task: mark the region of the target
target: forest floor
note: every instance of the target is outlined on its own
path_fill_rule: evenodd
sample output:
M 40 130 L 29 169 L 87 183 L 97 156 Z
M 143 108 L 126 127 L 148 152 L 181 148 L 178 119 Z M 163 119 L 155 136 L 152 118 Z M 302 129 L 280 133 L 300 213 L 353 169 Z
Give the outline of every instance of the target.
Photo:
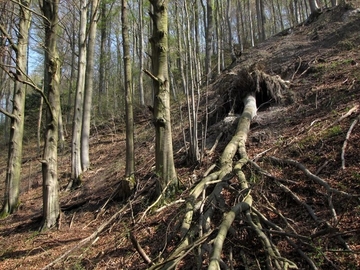
M 256 179 L 258 194 L 256 206 L 266 205 L 265 196 L 277 210 L 285 215 L 299 234 L 312 237 L 312 246 L 302 247 L 319 269 L 360 269 L 360 206 L 359 199 L 348 198 L 335 194 L 331 197 L 337 217 L 330 213 L 325 189 L 311 180 L 298 169 L 289 165 L 275 164 L 265 158 L 270 156 L 295 160 L 329 184 L 332 188 L 351 194 L 360 194 L 360 11 L 338 8 L 325 11 L 313 22 L 301 25 L 270 38 L 265 42 L 245 51 L 235 69 L 247 64 L 256 63 L 263 66 L 264 71 L 290 81 L 291 101 L 261 107 L 251 126 L 247 147 L 249 158 L 278 179 L 282 179 L 303 201 L 310 205 L 320 221 L 315 223 L 306 211 L 268 177 L 256 173 L 250 165 L 246 170 L 247 177 Z M 83 239 L 92 234 L 99 226 L 122 208 L 124 204 L 115 200 L 107 201 L 124 175 L 125 143 L 124 124 L 110 122 L 94 128 L 91 140 L 91 169 L 84 174 L 82 187 L 70 192 L 63 191 L 69 179 L 70 169 L 69 137 L 67 149 L 59 155 L 59 178 L 62 213 L 59 227 L 45 232 L 38 232 L 42 213 L 41 165 L 37 157 L 36 143 L 31 140 L 25 142 L 22 172 L 21 205 L 16 213 L 0 221 L 0 269 L 41 269 L 75 246 Z M 152 210 L 139 222 L 139 218 L 150 204 L 148 196 L 154 184 L 154 135 L 150 114 L 139 108 L 137 112 L 136 135 L 136 172 L 139 194 L 129 209 L 125 211 L 90 243 L 72 252 L 50 269 L 147 269 L 147 265 L 136 250 L 129 236 L 130 230 L 148 256 L 153 259 L 172 250 L 176 241 L 176 220 L 181 218 L 181 204 L 172 205 L 158 212 Z M 176 199 L 184 199 L 193 185 L 218 158 L 231 135 L 223 136 L 214 153 L 205 157 L 199 166 L 186 166 L 178 104 L 173 109 L 174 152 L 177 170 L 183 190 Z M 280 234 L 273 239 L 282 255 L 294 261 L 300 269 L 310 269 Z M 225 251 L 231 246 L 236 269 L 245 269 L 240 263 L 241 237 L 235 233 L 229 236 L 225 243 Z M 1 145 L 0 178 L 5 179 L 7 148 Z M 184 259 L 179 269 L 196 269 L 191 252 Z M 275 222 L 280 217 L 268 209 L 266 213 L 268 219 Z M 338 236 L 342 237 L 351 251 L 346 250 L 338 240 Z M 209 138 L 217 137 L 216 129 L 209 128 Z M 350 126 L 357 118 L 359 120 L 346 140 Z M 3 200 L 4 186 L 2 179 L 0 186 L 0 200 Z M 233 70 L 227 70 L 218 78 L 223 80 Z M 233 225 L 235 232 L 242 225 L 238 219 Z M 214 98 L 218 97 L 224 89 L 214 89 Z M 325 221 L 331 224 L 333 230 L 326 230 Z M 254 258 L 263 251 L 252 250 Z M 254 265 L 248 269 L 261 269 Z M 209 149 L 214 141 L 209 139 Z M 344 152 L 343 147 L 345 140 L 347 144 Z M 346 166 L 342 170 L 343 160 Z

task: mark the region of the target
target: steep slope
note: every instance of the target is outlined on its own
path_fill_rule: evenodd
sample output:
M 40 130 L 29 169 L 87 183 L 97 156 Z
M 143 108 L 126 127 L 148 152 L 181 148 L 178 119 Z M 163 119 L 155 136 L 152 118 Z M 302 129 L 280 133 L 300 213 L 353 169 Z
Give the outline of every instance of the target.
M 347 194 L 360 194 L 360 106 L 360 11 L 338 8 L 324 11 L 315 21 L 284 32 L 245 52 L 235 67 L 225 71 L 212 85 L 209 91 L 210 103 L 214 112 L 209 118 L 208 150 L 212 147 L 221 130 L 223 134 L 215 150 L 206 156 L 201 166 L 189 168 L 183 165 L 182 126 L 175 121 L 174 126 L 177 167 L 184 190 L 176 199 L 178 203 L 162 209 L 152 209 L 141 219 L 150 202 L 147 196 L 151 191 L 155 176 L 151 173 L 153 164 L 151 123 L 148 114 L 141 117 L 149 120 L 137 124 L 137 176 L 140 180 L 137 193 L 132 200 L 109 226 L 89 243 L 72 252 L 52 268 L 57 269 L 146 269 L 148 265 L 136 250 L 135 243 L 139 244 L 150 258 L 155 261 L 160 257 L 168 258 L 181 241 L 180 227 L 186 211 L 182 203 L 203 176 L 210 165 L 217 163 L 225 147 L 232 138 L 237 122 L 236 114 L 242 114 L 243 82 L 242 72 L 257 70 L 290 81 L 290 88 L 281 93 L 283 97 L 276 102 L 266 88 L 256 96 L 259 109 L 251 127 L 246 145 L 247 154 L 252 162 L 247 164 L 243 170 L 251 188 L 254 210 L 262 213 L 264 219 L 255 222 L 262 224 L 262 231 L 279 253 L 275 257 L 293 261 L 299 269 L 356 269 L 360 267 L 360 209 L 359 198 Z M 0 269 L 40 269 L 74 247 L 125 206 L 119 202 L 107 200 L 116 188 L 117 182 L 124 174 L 124 136 L 121 129 L 103 127 L 93 134 L 92 145 L 93 168 L 84 177 L 84 185 L 76 191 L 62 194 L 62 218 L 59 229 L 37 234 L 41 212 L 41 181 L 40 166 L 35 154 L 24 157 L 22 206 L 16 214 L 0 221 Z M 262 239 L 251 229 L 245 214 L 238 214 L 225 241 L 221 257 L 224 263 L 236 269 L 263 269 L 269 263 Z M 229 174 L 222 194 L 222 206 L 216 205 L 208 233 L 201 237 L 198 232 L 192 236 L 195 244 L 187 246 L 178 266 L 182 269 L 204 268 L 209 262 L 212 244 L 225 213 L 244 198 L 249 190 L 242 191 L 236 175 Z M 66 153 L 61 158 L 60 171 L 65 172 L 60 180 L 63 187 L 67 184 L 69 157 Z M 194 228 L 200 222 L 201 212 L 197 212 L 191 224 Z M 204 212 L 213 206 L 212 201 L 203 204 Z M 210 195 L 215 185 L 210 185 L 204 196 Z M 35 148 L 29 144 L 27 153 L 36 153 Z M 233 120 L 224 126 L 223 118 Z M 3 160 L 0 165 L 3 172 L 6 164 Z M 304 173 L 299 163 L 309 170 Z M 238 161 L 240 155 L 235 155 L 234 163 Z M 200 259 L 198 252 L 204 253 Z

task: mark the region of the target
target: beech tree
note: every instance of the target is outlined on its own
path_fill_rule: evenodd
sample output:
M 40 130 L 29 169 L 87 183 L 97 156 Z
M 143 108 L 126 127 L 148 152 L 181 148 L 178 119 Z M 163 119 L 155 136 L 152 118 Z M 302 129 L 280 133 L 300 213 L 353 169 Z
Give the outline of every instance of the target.
M 125 179 L 122 183 L 120 193 L 121 191 L 121 197 L 128 197 L 135 186 L 135 168 L 134 145 L 134 128 L 133 105 L 132 75 L 131 68 L 130 49 L 130 45 L 128 29 L 128 18 L 127 13 L 128 7 L 127 0 L 122 0 L 122 15 L 121 19 L 122 23 L 123 50 L 124 67 L 125 87 L 125 102 L 126 124 L 126 158 Z
M 74 111 L 73 122 L 73 126 L 71 152 L 71 178 L 69 184 L 67 188 L 68 190 L 76 186 L 80 185 L 81 181 L 80 177 L 82 172 L 81 155 L 81 132 L 82 128 L 83 108 L 83 99 L 85 83 L 86 65 L 86 30 L 88 6 L 88 0 L 80 0 L 80 20 L 79 43 L 78 72 L 76 88 Z
M 212 49 L 213 37 L 214 27 L 213 8 L 214 4 L 214 0 L 207 0 L 206 3 L 207 3 L 206 8 L 207 8 L 206 25 L 205 33 L 206 37 L 205 36 L 206 41 L 206 45 L 205 51 L 206 55 L 205 60 L 205 72 L 208 84 L 211 78 L 211 65 Z
M 89 169 L 90 165 L 89 146 L 90 130 L 91 112 L 92 106 L 93 88 L 94 66 L 95 62 L 94 59 L 94 55 L 96 38 L 96 34 L 98 18 L 98 10 L 99 0 L 91 0 L 90 15 L 90 21 L 88 38 L 87 53 L 86 67 L 85 82 L 82 123 L 81 132 L 81 162 L 82 170 L 85 171 Z
M 22 157 L 22 146 L 24 126 L 25 95 L 26 96 L 25 90 L 26 86 L 23 82 L 26 78 L 27 55 L 28 40 L 31 15 L 30 7 L 31 1 L 19 1 L 17 8 L 19 19 L 17 34 L 17 45 L 12 39 L 10 35 L 7 31 L 4 25 L 0 24 L 0 30 L 7 40 L 15 54 L 15 72 L 8 73 L 14 78 L 14 85 L 12 107 L 13 108 L 11 113 L 0 108 L 0 112 L 8 116 L 11 120 L 10 138 L 8 150 L 7 170 L 5 182 L 5 193 L 3 206 L 0 216 L 6 216 L 14 212 L 19 207 L 19 197 Z
M 152 36 L 150 41 L 152 48 L 152 72 L 147 71 L 147 74 L 152 78 L 154 86 L 154 110 L 153 115 L 156 135 L 155 142 L 155 151 L 156 171 L 158 179 L 157 186 L 157 195 L 161 194 L 166 188 L 168 194 L 177 189 L 178 181 L 174 164 L 172 138 L 170 110 L 170 93 L 168 67 L 168 0 L 149 0 L 154 10 L 150 14 L 152 20 L 153 30 Z
M 58 128 L 58 124 L 60 108 L 60 93 L 59 89 L 60 73 L 60 64 L 57 46 L 58 24 L 59 24 L 58 13 L 59 0 L 43 0 L 41 8 L 44 16 L 45 34 L 45 39 L 44 43 L 45 47 L 44 92 L 48 95 L 46 101 L 47 105 L 45 140 L 42 163 L 43 185 L 43 218 L 41 228 L 43 230 L 50 228 L 57 224 L 60 215 L 58 178 L 57 168 Z
M 315 12 L 319 11 L 319 6 L 317 0 L 307 0 L 309 1 L 310 9 L 311 13 L 315 13 Z

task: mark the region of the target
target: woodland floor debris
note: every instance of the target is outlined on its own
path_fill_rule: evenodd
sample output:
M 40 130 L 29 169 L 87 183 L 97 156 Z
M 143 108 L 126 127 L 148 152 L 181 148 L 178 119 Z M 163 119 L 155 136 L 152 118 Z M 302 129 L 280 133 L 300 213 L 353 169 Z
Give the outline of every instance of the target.
M 153 164 L 151 121 L 140 121 L 136 127 L 138 136 L 136 151 L 140 195 L 121 218 L 117 218 L 97 236 L 97 241 L 70 253 L 51 268 L 56 269 L 146 269 L 150 266 L 137 252 L 130 238 L 130 230 L 146 255 L 161 267 L 160 258 L 167 264 L 184 236 L 189 237 L 190 245 L 185 245 L 178 262 L 181 269 L 193 269 L 194 265 L 205 266 L 216 260 L 220 264 L 232 265 L 236 269 L 265 267 L 270 264 L 275 267 L 296 266 L 300 269 L 356 269 L 360 267 L 360 204 L 358 198 L 343 196 L 342 192 L 355 195 L 360 193 L 360 125 L 356 123 L 347 137 L 348 130 L 359 116 L 359 111 L 337 121 L 352 108 L 360 104 L 360 69 L 351 62 L 360 63 L 360 19 L 359 15 L 343 16 L 348 12 L 337 8 L 323 14 L 311 24 L 298 26 L 285 36 L 276 36 L 244 52 L 238 65 L 222 74 L 215 82 L 209 94 L 212 109 L 217 109 L 208 123 L 215 125 L 233 110 L 234 115 L 241 115 L 244 107 L 241 102 L 244 97 L 236 93 L 236 75 L 256 64 L 257 69 L 271 76 L 280 75 L 283 81 L 290 80 L 289 94 L 281 105 L 276 105 L 268 94 L 260 98 L 270 106 L 260 106 L 257 117 L 250 124 L 250 134 L 245 144 L 247 157 L 257 161 L 243 165 L 242 171 L 248 182 L 248 187 L 242 186 L 235 173 L 225 175 L 225 183 L 213 183 L 199 193 L 199 203 L 191 207 L 197 210 L 188 229 L 180 230 L 186 211 L 181 203 L 172 205 L 159 212 L 149 212 L 141 222 L 136 223 L 151 203 L 146 196 L 153 186 L 154 176 L 151 172 Z M 23 171 L 21 205 L 19 211 L 0 222 L 0 269 L 41 269 L 75 247 L 94 233 L 124 206 L 118 201 L 110 201 L 102 213 L 97 213 L 117 186 L 117 181 L 124 173 L 124 135 L 120 132 L 114 133 L 109 129 L 101 135 L 109 138 L 106 145 L 94 140 L 91 150 L 94 162 L 93 169 L 85 173 L 82 187 L 70 193 L 61 192 L 61 206 L 69 206 L 85 199 L 87 203 L 63 212 L 60 229 L 39 233 L 41 196 L 41 167 L 36 159 L 37 151 L 35 144 L 26 141 Z M 207 175 L 209 182 L 217 182 L 220 156 L 232 137 L 229 127 L 228 133 L 221 136 L 215 149 L 205 157 L 201 166 L 189 168 L 183 165 L 183 152 L 176 152 L 184 146 L 181 131 L 174 136 L 177 170 L 185 190 L 176 199 L 187 199 L 210 166 L 218 165 Z M 271 156 L 294 160 L 325 181 L 326 186 L 316 184 L 301 171 L 288 164 L 279 165 L 267 158 Z M 59 156 L 60 185 L 63 189 L 67 182 L 69 155 Z M 228 229 L 220 257 L 212 254 L 214 244 L 225 225 Z M 209 126 L 209 149 L 213 146 L 221 130 Z M 248 198 L 253 198 L 252 210 L 236 215 L 244 200 Z M 201 221 L 213 212 L 208 232 L 200 233 Z M 347 141 L 345 154 L 346 168 L 342 169 L 342 146 Z M 235 153 L 231 166 L 242 162 L 240 153 Z M 6 167 L 5 158 L 0 158 L 1 177 Z M 316 28 L 318 39 L 310 39 Z M 343 46 L 344 42 L 354 44 L 351 48 Z M 211 194 L 216 194 L 211 201 L 205 199 Z M 298 69 L 300 63 L 305 63 L 303 70 Z M 230 226 L 223 223 L 232 218 Z M 341 29 L 343 36 L 335 35 Z M 0 196 L 4 193 L 1 185 Z M 259 229 L 251 229 L 255 225 Z

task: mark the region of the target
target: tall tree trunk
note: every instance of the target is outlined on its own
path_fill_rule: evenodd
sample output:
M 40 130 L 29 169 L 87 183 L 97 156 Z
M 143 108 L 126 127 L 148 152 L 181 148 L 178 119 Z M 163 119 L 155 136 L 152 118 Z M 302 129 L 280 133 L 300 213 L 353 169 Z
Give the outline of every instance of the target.
M 280 4 L 279 0 L 276 0 L 277 9 L 278 15 L 277 14 L 278 18 L 279 22 L 280 20 L 281 31 L 285 30 L 284 23 L 285 16 L 282 15 L 282 10 L 285 8 L 281 5 Z M 291 20 L 288 19 L 290 23 L 291 23 Z M 287 16 L 289 19 L 288 13 Z M 275 14 L 274 16 L 276 16 Z
M 153 22 L 153 32 L 151 40 L 152 50 L 152 75 L 155 93 L 154 104 L 154 122 L 156 133 L 155 153 L 156 167 L 156 172 L 158 176 L 157 194 L 161 194 L 167 186 L 167 195 L 172 193 L 178 188 L 178 181 L 174 165 L 172 139 L 170 108 L 170 92 L 168 70 L 168 18 L 167 14 L 168 10 L 168 0 L 149 0 L 153 7 L 153 13 L 150 14 Z
M 44 91 L 47 95 L 48 104 L 47 111 L 47 115 L 44 150 L 42 163 L 43 185 L 43 217 L 41 231 L 52 227 L 57 224 L 60 215 L 58 178 L 57 167 L 58 126 L 60 107 L 60 92 L 59 88 L 60 72 L 60 63 L 57 48 L 57 31 L 59 22 L 58 17 L 58 10 L 59 0 L 43 0 L 42 9 L 45 19 L 44 18 L 45 30 L 45 61 L 44 84 Z
M 317 0 L 307 0 L 309 1 L 310 9 L 311 13 L 317 12 L 319 9 L 319 4 L 318 6 Z
M 207 26 L 205 30 L 206 47 L 205 50 L 205 71 L 207 82 L 208 84 L 210 80 L 212 75 L 211 74 L 211 65 L 212 49 L 214 26 L 214 16 L 213 12 L 214 0 L 207 0 L 207 10 L 206 8 L 207 14 L 207 20 L 206 24 Z
M 231 1 L 229 0 L 227 0 L 226 18 L 226 19 L 228 31 L 228 43 L 230 48 L 231 54 L 231 58 L 233 62 L 234 60 L 235 62 L 236 58 L 233 41 L 232 35 L 231 18 Z
M 238 0 L 236 6 L 236 24 L 238 40 L 238 47 L 237 49 L 241 51 L 239 52 L 243 52 L 244 46 L 244 37 L 245 35 L 243 19 L 243 13 L 240 0 Z
M 71 46 L 71 67 L 69 83 L 69 87 L 68 92 L 69 90 L 68 97 L 68 103 L 67 101 L 68 108 L 66 122 L 70 123 L 71 111 L 72 103 L 71 105 L 72 99 L 72 95 L 74 88 L 75 74 L 76 67 L 75 69 L 76 59 L 76 51 L 75 53 L 76 47 L 76 41 L 75 43 L 76 37 L 76 31 L 75 26 L 76 14 L 75 10 L 72 10 L 72 15 L 71 32 L 72 38 L 70 42 Z
M 80 0 L 80 22 L 79 45 L 78 72 L 76 91 L 75 100 L 73 122 L 73 127 L 71 151 L 71 178 L 67 190 L 72 188 L 81 184 L 81 175 L 82 171 L 81 160 L 81 135 L 83 112 L 83 95 L 85 83 L 86 65 L 86 35 L 87 13 L 87 0 Z
M 176 18 L 175 16 L 176 28 L 177 37 L 178 55 L 178 65 L 179 71 L 181 75 L 181 81 L 184 95 L 186 92 L 187 94 L 187 84 L 185 72 L 184 63 L 183 51 L 182 42 L 181 31 L 179 11 L 179 3 L 175 3 L 175 10 Z
M 249 26 L 250 30 L 251 46 L 254 47 L 255 45 L 254 33 L 255 31 L 253 25 L 252 11 L 251 8 L 250 4 L 250 0 L 247 0 L 247 5 L 249 14 L 248 16 L 250 25 Z
M 60 152 L 63 152 L 65 145 L 65 137 L 64 128 L 62 112 L 61 105 L 60 108 L 59 112 L 58 127 L 58 143 Z
M 266 38 L 266 33 L 265 28 L 266 20 L 265 11 L 264 0 L 259 0 L 260 2 L 261 21 L 261 34 L 262 34 L 261 39 L 263 42 Z M 272 15 L 275 16 L 275 15 L 276 14 Z
M 141 105 L 145 105 L 144 89 L 143 80 L 143 74 L 142 70 L 144 69 L 144 65 L 143 46 L 144 41 L 143 32 L 143 23 L 144 25 L 143 18 L 143 1 L 139 1 L 139 30 L 138 28 L 139 34 L 139 67 L 140 71 L 139 76 L 139 89 L 140 103 Z
M 41 137 L 42 135 L 41 128 L 43 113 L 43 103 L 44 99 L 42 95 L 40 98 L 39 112 L 38 116 L 37 131 L 37 142 L 38 156 L 41 156 Z M 44 91 L 44 83 L 41 90 Z
M 103 112 L 103 101 L 102 97 L 106 92 L 106 64 L 108 60 L 106 52 L 106 48 L 107 28 L 107 15 L 106 17 L 107 9 L 107 5 L 106 1 L 102 1 L 101 4 L 101 12 L 100 17 L 101 17 L 100 44 L 100 54 L 99 75 L 99 82 L 98 103 L 98 113 L 101 115 Z
M 19 207 L 19 194 L 21 173 L 22 155 L 22 146 L 24 126 L 25 94 L 26 86 L 18 80 L 14 83 L 13 104 L 13 109 L 11 114 L 10 135 L 8 154 L 7 170 L 5 182 L 5 193 L 3 206 L 0 215 L 3 217 L 14 212 Z M 31 0 L 19 5 L 19 19 L 18 40 L 17 45 L 13 44 L 9 41 L 16 55 L 16 78 L 22 79 L 26 76 L 28 39 L 31 16 L 30 8 Z M 0 32 L 4 32 L 3 26 Z M 6 30 L 4 34 L 4 36 L 7 36 Z
M 83 172 L 89 169 L 90 165 L 89 146 L 91 114 L 93 91 L 94 64 L 94 52 L 96 39 L 96 35 L 98 16 L 98 10 L 99 0 L 91 0 L 91 5 L 89 33 L 88 39 L 87 54 L 86 66 L 85 83 L 84 95 L 83 110 L 82 127 L 81 132 L 81 164 Z
M 219 0 L 216 1 L 217 5 L 216 6 L 215 19 L 216 35 L 216 45 L 217 63 L 217 74 L 219 75 L 221 72 L 221 39 L 222 41 L 221 32 L 221 28 L 219 14 L 220 10 L 219 5 Z
M 189 87 L 190 93 L 188 91 L 186 97 L 187 99 L 189 123 L 190 135 L 190 149 L 189 154 L 192 162 L 197 162 L 200 160 L 200 156 L 198 144 L 198 136 L 197 113 L 197 108 L 195 100 L 195 96 L 196 80 L 194 76 L 194 70 L 193 66 L 194 62 L 193 50 L 191 34 L 190 14 L 188 12 L 187 2 L 184 2 L 184 9 L 185 13 L 184 13 L 186 20 L 186 40 L 188 56 L 189 75 L 190 77 L 189 83 Z
M 121 19 L 122 23 L 123 50 L 124 66 L 125 90 L 126 129 L 126 160 L 125 177 L 125 181 L 122 181 L 121 191 L 121 196 L 124 198 L 130 196 L 132 191 L 135 187 L 136 182 L 135 179 L 135 168 L 134 145 L 134 128 L 133 105 L 132 76 L 132 71 L 130 55 L 130 45 L 128 25 L 129 21 L 128 22 L 127 8 L 128 10 L 127 0 L 122 0 L 122 15 Z

